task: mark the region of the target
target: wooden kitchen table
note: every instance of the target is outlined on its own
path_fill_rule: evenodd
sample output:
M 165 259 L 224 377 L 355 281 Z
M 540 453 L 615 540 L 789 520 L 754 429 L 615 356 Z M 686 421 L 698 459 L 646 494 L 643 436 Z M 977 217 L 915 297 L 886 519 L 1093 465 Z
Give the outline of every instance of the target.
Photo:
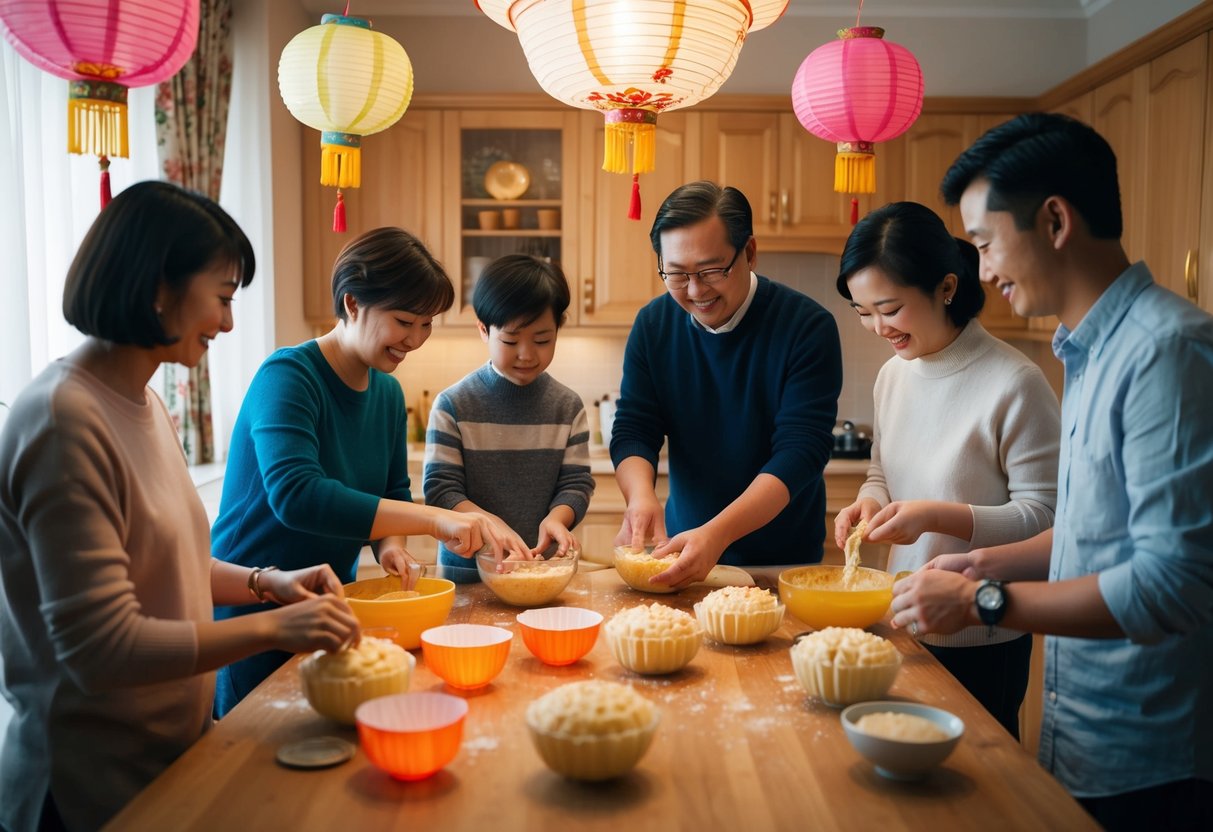
M 789 653 L 793 635 L 807 628 L 789 615 L 776 635 L 756 647 L 728 647 L 707 640 L 688 668 L 670 676 L 640 677 L 616 664 L 602 635 L 588 657 L 567 668 L 547 668 L 526 650 L 514 618 L 518 610 L 499 603 L 483 585 L 461 585 L 449 621 L 494 624 L 515 631 L 509 662 L 490 687 L 464 694 L 448 689 L 419 660 L 410 689 L 452 692 L 469 700 L 462 749 L 447 768 L 424 782 L 397 782 L 373 766 L 360 751 L 350 762 L 324 770 L 292 770 L 275 763 L 276 750 L 286 742 L 331 734 L 357 743 L 356 729 L 337 726 L 312 711 L 301 693 L 297 657 L 278 670 L 114 818 L 109 829 L 190 830 L 469 830 L 662 829 L 814 830 L 1097 829 L 1087 814 L 920 645 L 907 635 L 878 624 L 873 630 L 894 641 L 906 659 L 890 696 L 943 707 L 965 720 L 966 733 L 952 755 L 923 782 L 903 783 L 884 779 L 848 744 L 836 710 L 808 700 L 793 674 Z M 658 705 L 663 717 L 650 750 L 633 772 L 617 781 L 587 785 L 565 780 L 546 768 L 533 748 L 522 716 L 529 702 L 560 684 L 590 677 L 626 682 Z M 657 601 L 687 610 L 709 590 L 695 586 L 676 595 L 646 595 L 628 589 L 610 569 L 577 575 L 559 602 L 597 609 L 608 618 L 621 608 Z

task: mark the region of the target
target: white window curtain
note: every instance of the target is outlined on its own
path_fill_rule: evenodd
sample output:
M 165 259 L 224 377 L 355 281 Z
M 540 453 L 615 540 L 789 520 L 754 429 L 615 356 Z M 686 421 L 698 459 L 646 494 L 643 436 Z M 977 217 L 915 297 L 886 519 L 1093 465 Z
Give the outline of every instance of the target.
M 69 154 L 66 149 L 67 82 L 40 71 L 25 61 L 5 42 L 0 41 L 0 222 L 0 368 L 0 402 L 10 402 L 50 362 L 68 353 L 84 339 L 62 316 L 62 291 L 67 270 L 82 238 L 99 211 L 99 173 L 96 158 Z M 269 121 L 270 62 L 266 40 L 266 7 L 259 1 L 235 3 L 233 88 L 224 181 L 220 201 L 248 234 L 258 258 L 255 283 L 237 293 L 235 310 L 236 330 L 217 339 L 210 350 L 216 460 L 225 459 L 232 426 L 250 379 L 273 347 L 273 272 Z M 159 178 L 154 117 L 154 87 L 131 89 L 129 97 L 130 159 L 111 159 L 111 181 L 114 194 L 137 181 Z M 152 379 L 152 390 L 161 389 L 160 378 Z M 0 425 L 6 413 L 0 407 Z
M 99 172 L 96 158 L 67 153 L 67 82 L 34 68 L 4 42 L 0 46 L 0 182 L 5 183 L 0 201 L 0 265 L 4 302 L 0 306 L 0 401 L 11 402 L 24 386 L 51 361 L 71 351 L 84 337 L 62 318 L 62 291 L 66 272 L 82 238 L 99 211 Z M 113 159 L 110 169 L 112 188 L 115 193 L 136 181 L 158 178 L 153 111 L 153 89 L 133 89 L 129 97 L 130 159 Z

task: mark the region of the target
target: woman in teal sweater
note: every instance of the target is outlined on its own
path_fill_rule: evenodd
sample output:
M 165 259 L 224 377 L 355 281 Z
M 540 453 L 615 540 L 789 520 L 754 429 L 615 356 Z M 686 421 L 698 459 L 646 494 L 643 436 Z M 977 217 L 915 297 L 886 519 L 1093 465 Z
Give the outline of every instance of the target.
M 454 293 L 448 276 L 420 241 L 400 228 L 379 228 L 347 244 L 335 262 L 332 283 L 336 326 L 321 338 L 275 352 L 262 365 L 249 387 L 234 429 L 218 518 L 212 530 L 215 557 L 246 566 L 293 568 L 327 562 L 342 581 L 354 581 L 361 546 L 373 541 L 385 571 L 408 577 L 411 558 L 405 547 L 407 534 L 426 534 L 441 540 L 449 550 L 466 557 L 485 546 L 496 552 L 525 548 L 518 536 L 490 518 L 413 504 L 407 468 L 407 414 L 400 385 L 391 374 L 408 353 L 420 347 L 430 336 L 433 317 L 450 308 Z M 290 656 L 276 651 L 260 654 L 225 668 L 218 679 L 215 712 L 221 717 Z M 216 608 L 216 618 L 230 618 L 263 609 L 261 605 Z

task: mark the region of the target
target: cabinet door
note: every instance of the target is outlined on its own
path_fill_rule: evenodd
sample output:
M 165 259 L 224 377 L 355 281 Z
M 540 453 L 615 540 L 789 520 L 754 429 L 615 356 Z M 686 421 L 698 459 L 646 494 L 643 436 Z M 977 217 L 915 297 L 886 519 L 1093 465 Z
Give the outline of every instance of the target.
M 738 188 L 749 199 L 753 211 L 754 231 L 761 247 L 763 236 L 777 235 L 779 223 L 779 192 L 784 185 L 779 166 L 780 119 L 779 113 L 747 112 L 703 112 L 702 162 L 703 178 Z
M 319 185 L 321 157 L 318 132 L 302 128 L 304 177 L 303 214 L 304 311 L 306 320 L 318 333 L 327 330 L 334 322 L 331 282 L 332 267 L 338 253 L 346 244 L 368 230 L 385 226 L 399 226 L 418 236 L 437 257 L 441 255 L 441 212 L 439 207 L 441 150 L 441 116 L 437 110 L 408 111 L 391 129 L 363 138 L 361 151 L 363 178 L 360 188 L 343 190 L 348 230 L 344 233 L 332 232 L 332 219 L 337 190 Z
M 1205 105 L 1208 80 L 1208 36 L 1202 35 L 1150 62 L 1147 125 L 1147 153 L 1133 159 L 1135 164 L 1144 164 L 1146 170 L 1145 227 L 1145 259 L 1159 283 L 1188 298 L 1184 277 L 1185 265 L 1199 246 L 1202 168 L 1205 154 Z
M 1092 92 L 1092 126 L 1107 140 L 1117 157 L 1117 168 L 1124 228 L 1122 243 L 1130 259 L 1135 261 L 1145 256 L 1144 238 L 1146 167 L 1140 161 L 1146 155 L 1147 129 L 1145 114 L 1145 101 L 1148 94 L 1149 66 L 1142 66 L 1100 86 Z
M 1087 124 L 1092 124 L 1093 100 L 1093 94 L 1088 92 L 1074 98 L 1055 108 L 1053 112 L 1064 114 Z
M 657 272 L 657 260 L 648 235 L 660 203 L 677 187 L 699 178 L 699 114 L 677 112 L 662 114 L 656 124 L 656 169 L 639 177 L 642 211 L 640 221 L 627 219 L 632 187 L 631 177 L 608 173 L 601 169 L 605 136 L 603 116 L 596 112 L 582 113 L 578 170 L 582 176 L 580 246 L 582 262 L 574 288 L 574 305 L 581 325 L 631 325 L 640 307 L 665 290 Z
M 844 242 L 850 231 L 851 195 L 834 192 L 834 178 L 836 146 L 808 132 L 793 115 L 780 115 L 780 139 L 777 214 L 780 235 L 797 237 L 834 237 Z M 857 195 L 859 216 L 866 214 L 872 207 L 872 195 Z
M 572 288 L 576 284 L 578 263 L 576 234 L 568 232 L 578 228 L 576 157 L 578 142 L 578 114 L 574 111 L 471 111 L 448 111 L 443 114 L 443 143 L 447 150 L 442 175 L 445 262 L 457 289 L 454 305 L 444 318 L 444 325 L 470 325 L 476 323 L 472 304 L 475 282 L 486 264 L 504 254 L 523 253 L 548 258 L 562 267 Z M 577 324 L 575 304 L 567 324 Z
M 955 237 L 967 238 L 958 207 L 945 205 L 940 192 L 940 183 L 955 159 L 986 130 L 1008 119 L 1010 115 L 929 114 L 921 116 L 905 136 L 906 199 L 918 202 L 931 208 L 941 216 Z M 980 319 L 986 328 L 996 332 L 1011 333 L 1027 329 L 1026 320 L 1015 315 L 1008 302 L 991 286 L 983 284 L 986 300 Z

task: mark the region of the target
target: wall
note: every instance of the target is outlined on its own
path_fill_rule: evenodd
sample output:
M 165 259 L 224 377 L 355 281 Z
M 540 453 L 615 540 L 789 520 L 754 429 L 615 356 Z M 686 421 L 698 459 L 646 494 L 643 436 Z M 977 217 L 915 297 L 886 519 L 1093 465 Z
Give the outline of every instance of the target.
M 1087 40 L 1086 65 L 1091 65 L 1164 25 L 1189 10 L 1200 4 L 1201 0 L 1120 0 L 1083 0 L 1095 8 L 1087 26 Z
M 846 372 L 839 408 L 840 418 L 849 418 L 859 424 L 871 425 L 873 408 L 871 393 L 877 370 L 893 354 L 885 343 L 862 328 L 854 313 L 833 287 L 838 269 L 838 257 L 811 254 L 765 253 L 759 252 L 759 272 L 814 297 L 834 315 L 838 323 Z M 594 418 L 593 401 L 620 387 L 626 332 L 615 331 L 594 332 L 584 329 L 564 331 L 559 337 L 556 356 L 548 372 L 578 393 L 586 404 L 589 417 Z M 425 346 L 402 363 L 397 372 L 410 406 L 419 403 L 423 390 L 428 390 L 431 397 L 488 360 L 486 347 L 472 329 L 455 330 L 438 330 Z

